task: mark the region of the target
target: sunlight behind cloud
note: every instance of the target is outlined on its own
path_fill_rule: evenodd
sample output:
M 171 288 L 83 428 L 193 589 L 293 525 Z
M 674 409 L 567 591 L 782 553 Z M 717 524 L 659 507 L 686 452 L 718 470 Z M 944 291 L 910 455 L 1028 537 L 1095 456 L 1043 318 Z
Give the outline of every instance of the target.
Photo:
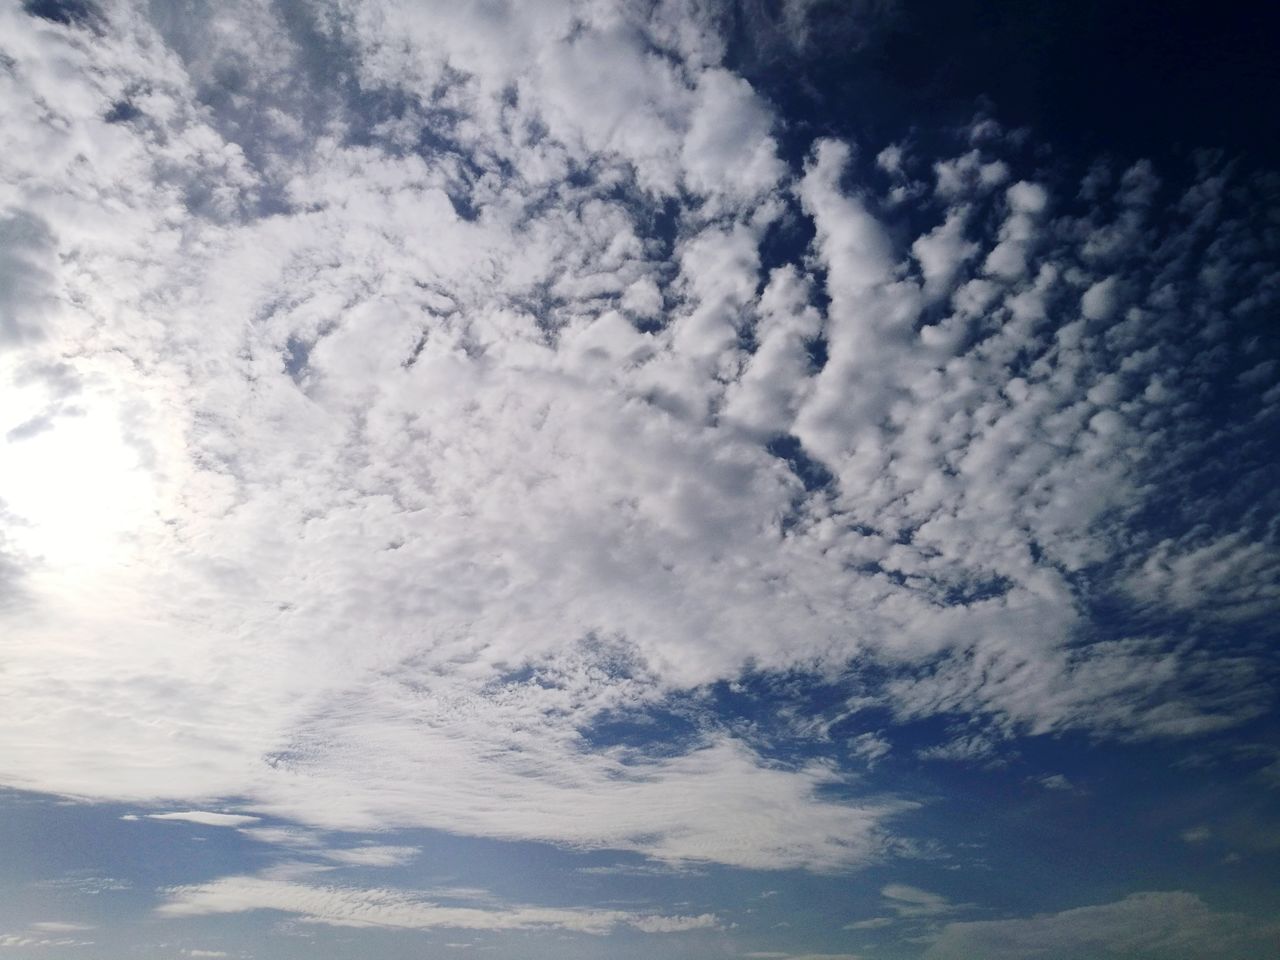
M 158 501 L 154 478 L 122 433 L 120 409 L 105 398 L 95 397 L 86 404 L 68 404 L 72 408 L 47 412 L 32 402 L 39 389 L 9 387 L 0 400 L 7 422 L 0 426 L 8 438 L 1 453 L 5 470 L 0 481 L 0 500 L 14 519 L 9 534 L 18 548 L 37 560 L 36 580 L 58 579 L 61 586 L 48 586 L 53 591 L 69 590 L 74 583 L 88 588 L 112 568 L 127 564 L 140 547 L 139 537 L 155 522 Z

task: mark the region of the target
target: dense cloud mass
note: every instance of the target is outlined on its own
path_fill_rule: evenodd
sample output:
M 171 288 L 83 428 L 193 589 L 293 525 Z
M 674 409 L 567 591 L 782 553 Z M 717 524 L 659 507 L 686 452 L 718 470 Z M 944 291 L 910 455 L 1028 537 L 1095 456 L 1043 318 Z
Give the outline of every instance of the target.
M 786 160 L 787 118 L 731 68 L 714 6 L 665 2 L 473 4 L 338 0 L 167 4 L 63 2 L 0 5 L 0 356 L 5 469 L 0 484 L 1 782 L 24 790 L 139 803 L 236 801 L 236 809 L 330 831 L 426 826 L 465 835 L 634 851 L 665 862 L 836 871 L 897 850 L 894 819 L 919 799 L 851 775 L 891 750 L 894 726 L 934 718 L 950 725 L 922 756 L 993 758 L 1015 737 L 1081 732 L 1098 741 L 1188 737 L 1233 728 L 1271 709 L 1280 553 L 1272 464 L 1280 401 L 1274 318 L 1280 289 L 1277 181 L 1206 151 L 1188 171 L 1105 160 L 1078 171 L 982 115 L 935 147 L 812 138 L 797 165 Z M 327 925 L 662 932 L 713 926 L 716 918 L 530 907 L 453 907 L 416 893 L 340 888 L 285 874 L 233 876 L 171 890 L 165 915 L 234 912 L 247 899 Z M 750 690 L 800 675 L 838 686 L 847 744 L 794 704 L 769 731 L 714 709 L 715 690 Z M 1024 956 L 1008 944 L 1051 936 L 1087 956 L 1097 918 L 1066 915 L 948 925 L 929 956 Z M 1185 914 L 1205 938 L 1223 922 L 1189 893 L 1098 907 L 1108 924 Z M 652 718 L 676 704 L 684 733 L 669 739 Z M 612 740 L 599 731 L 622 720 L 654 735 Z M 788 4 L 794 35 L 803 35 L 805 4 Z M 790 737 L 804 749 L 786 761 L 771 746 Z

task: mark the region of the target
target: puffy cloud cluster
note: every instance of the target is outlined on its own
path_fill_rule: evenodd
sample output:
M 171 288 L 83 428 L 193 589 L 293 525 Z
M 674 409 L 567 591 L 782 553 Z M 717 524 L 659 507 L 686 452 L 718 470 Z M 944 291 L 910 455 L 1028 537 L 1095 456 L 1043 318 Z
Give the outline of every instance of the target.
M 779 119 L 747 82 L 726 69 L 714 25 L 692 5 L 328 3 L 202 6 L 178 23 L 121 0 L 88 25 L 0 9 L 0 375 L 6 443 L 0 534 L 4 783 L 33 789 L 134 800 L 241 796 L 248 807 L 322 827 L 424 826 L 755 867 L 835 868 L 878 855 L 896 799 L 835 800 L 843 775 L 835 762 L 772 763 L 712 721 L 677 751 L 596 744 L 584 732 L 602 713 L 644 712 L 676 693 L 753 670 L 884 671 L 869 700 L 904 717 L 974 713 L 990 723 L 984 737 L 1085 727 L 1103 736 L 1177 735 L 1226 727 L 1261 710 L 1258 652 L 1222 649 L 1221 623 L 1259 625 L 1276 608 L 1277 534 L 1263 477 L 1280 396 L 1257 318 L 1275 306 L 1274 237 L 1257 229 L 1256 182 L 1208 159 L 1167 220 L 1152 213 L 1159 184 L 1148 166 L 1090 173 L 1087 203 L 1046 173 L 1014 172 L 992 130 L 956 158 L 920 157 L 905 143 L 865 170 L 847 143 L 818 141 L 801 171 L 779 161 Z M 348 896 L 241 877 L 274 903 Z M 1121 604 L 1134 628 L 1099 635 L 1095 607 Z M 217 886 L 176 894 L 175 904 L 210 903 Z M 811 229 L 781 258 L 769 244 Z

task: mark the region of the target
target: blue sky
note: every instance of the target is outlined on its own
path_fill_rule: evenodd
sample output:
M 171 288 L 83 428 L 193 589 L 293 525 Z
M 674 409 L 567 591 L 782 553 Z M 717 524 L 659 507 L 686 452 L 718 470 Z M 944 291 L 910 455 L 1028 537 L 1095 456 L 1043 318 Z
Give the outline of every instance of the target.
M 1261 17 L 1164 5 L 923 3 L 306 0 L 228 3 L 31 0 L 0 5 L 0 902 L 0 957 L 749 958 L 756 960 L 1262 960 L 1280 946 L 1280 742 L 1274 693 L 1280 584 L 1279 214 L 1276 131 L 1246 106 L 1280 92 Z

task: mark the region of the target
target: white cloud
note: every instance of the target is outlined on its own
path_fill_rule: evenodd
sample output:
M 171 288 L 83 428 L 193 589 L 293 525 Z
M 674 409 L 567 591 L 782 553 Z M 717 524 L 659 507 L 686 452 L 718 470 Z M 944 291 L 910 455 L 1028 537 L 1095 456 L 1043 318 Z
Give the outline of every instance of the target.
M 790 266 L 774 270 L 759 302 L 760 320 L 756 329 L 759 344 L 738 380 L 725 391 L 724 418 L 767 437 L 788 432 L 813 386 L 808 345 L 822 330 L 821 316 L 811 303 L 811 285 Z
M 887 906 L 901 918 L 914 918 L 933 917 L 953 912 L 959 908 L 943 896 L 905 884 L 893 883 L 882 888 L 881 893 Z
M 875 917 L 849 923 L 845 925 L 845 929 L 853 930 L 874 929 L 879 929 L 891 926 L 899 921 L 895 918 L 891 917 Z
M 1037 781 L 1040 785 L 1046 789 L 1056 791 L 1073 791 L 1077 789 L 1070 779 L 1061 774 L 1053 774 L 1039 777 Z
M 934 166 L 937 192 L 945 199 L 952 200 L 971 194 L 983 195 L 1008 180 L 1010 168 L 1001 160 L 984 161 L 979 150 L 972 150 L 960 157 L 937 161 Z
M 699 79 L 697 98 L 682 149 L 686 181 L 697 192 L 713 195 L 726 190 L 747 200 L 770 191 L 785 172 L 770 134 L 775 118 L 746 82 L 723 69 L 705 71 Z
M 282 816 L 323 821 L 347 829 L 375 829 L 380 822 L 446 827 L 460 832 L 513 839 L 539 839 L 582 846 L 633 849 L 659 859 L 711 860 L 746 867 L 802 866 L 829 870 L 876 856 L 883 842 L 880 822 L 901 806 L 893 803 L 855 806 L 820 800 L 818 790 L 839 780 L 828 767 L 815 766 L 792 772 L 765 768 L 739 746 L 725 742 L 670 760 L 642 760 L 617 749 L 589 755 L 566 752 L 561 745 L 537 743 L 555 730 L 520 726 L 495 731 L 499 738 L 482 738 L 478 725 L 496 720 L 483 709 L 455 724 L 424 728 L 392 765 L 381 750 L 404 739 L 407 721 L 361 725 L 357 737 L 338 742 L 312 762 L 300 757 L 288 779 L 263 783 L 262 808 Z M 363 787 L 318 803 L 311 790 L 328 782 L 343 783 L 354 768 Z M 422 786 L 411 772 L 432 768 L 455 771 L 436 786 Z M 472 754 L 478 746 L 509 755 L 505 763 Z M 376 757 L 383 770 L 365 766 L 360 754 Z
M 1118 297 L 1116 277 L 1108 277 L 1093 284 L 1086 290 L 1081 299 L 1081 311 L 1087 319 L 1098 321 L 1110 318 L 1116 310 Z
M 1246 621 L 1264 616 L 1280 599 L 1280 552 L 1274 545 L 1254 539 L 1240 530 L 1207 540 L 1201 528 L 1180 540 L 1161 540 L 1128 576 L 1126 585 L 1135 598 L 1167 608 L 1197 612 L 1215 619 L 1230 621 Z
M 598 935 L 605 935 L 624 925 L 649 933 L 675 933 L 717 926 L 718 920 L 713 915 L 681 916 L 643 915 L 614 910 L 525 906 L 483 907 L 444 905 L 408 892 L 308 884 L 276 876 L 230 876 L 203 884 L 172 888 L 166 891 L 167 900 L 155 910 L 160 917 L 177 918 L 271 910 L 297 915 L 302 922 L 344 927 L 370 927 L 421 930 L 438 929 L 493 930 L 557 930 Z
M 1028 258 L 1038 238 L 1040 230 L 1039 219 L 1047 207 L 1048 195 L 1043 186 L 1025 181 L 1020 181 L 1007 189 L 1006 196 L 1009 213 L 1000 228 L 1000 241 L 989 253 L 984 264 L 984 271 L 1007 280 L 1015 280 L 1024 275 L 1028 266 Z
M 415 860 L 421 852 L 421 848 L 415 846 L 369 843 L 353 847 L 331 847 L 321 833 L 290 827 L 259 827 L 241 827 L 240 833 L 256 841 L 285 848 L 296 853 L 343 866 L 372 867 L 393 867 L 407 864 Z
M 10 934 L 0 933 L 0 948 L 15 948 L 28 950 L 35 948 L 39 949 L 55 947 L 81 947 L 94 945 L 94 941 L 83 941 L 72 938 L 50 938 L 26 934 Z
M 59 921 L 43 921 L 31 923 L 31 929 L 49 933 L 63 933 L 82 932 L 95 929 L 94 925 L 75 922 Z
M 924 287 L 926 296 L 931 299 L 937 299 L 949 293 L 954 279 L 964 262 L 975 255 L 979 248 L 977 242 L 967 240 L 963 231 L 969 212 L 963 207 L 957 207 L 950 211 L 945 222 L 929 233 L 917 238 L 911 246 L 912 254 L 918 262 L 925 282 Z
M 200 811 L 187 811 L 145 815 L 148 819 L 166 821 L 180 821 L 209 826 L 232 827 L 238 827 L 257 822 L 260 818 L 255 816 L 243 814 L 234 814 Z
M 379 845 L 369 845 L 361 847 L 323 850 L 322 854 L 325 858 L 340 864 L 358 866 L 389 867 L 402 865 L 411 862 L 420 852 L 420 848 L 409 846 Z
M 892 752 L 892 745 L 888 740 L 876 733 L 864 733 L 853 738 L 850 743 L 851 750 L 854 755 L 863 759 L 870 765 Z
M 959 736 L 947 742 L 918 750 L 917 754 L 921 759 L 959 761 L 989 761 L 998 753 L 999 743 L 986 733 L 974 733 Z
M 893 144 L 879 151 L 876 157 L 876 164 L 884 171 L 894 176 L 903 174 L 904 152 L 901 145 Z
M 1101 736 L 1185 735 L 1228 727 L 1260 709 L 1251 658 L 1217 655 L 1184 623 L 1259 622 L 1277 605 L 1275 539 L 1243 510 L 1203 516 L 1175 485 L 1205 432 L 1223 442 L 1197 397 L 1266 360 L 1237 361 L 1220 278 L 1258 268 L 1248 242 L 1231 242 L 1229 194 L 1207 174 L 1184 201 L 1194 224 L 1167 237 L 1144 219 L 1155 176 L 1135 167 L 1118 188 L 1122 218 L 1053 216 L 1056 186 L 1017 180 L 989 129 L 979 150 L 936 160 L 932 229 L 910 238 L 883 220 L 895 197 L 860 183 L 849 145 L 823 139 L 802 172 L 780 165 L 772 107 L 719 64 L 723 43 L 707 23 L 658 4 L 475 5 L 372 2 L 339 5 L 327 27 L 359 94 L 405 102 L 402 112 L 315 98 L 302 50 L 268 6 L 207 7 L 157 29 L 133 6 L 113 7 L 98 39 L 38 27 L 14 5 L 0 10 L 0 263 L 0 432 L 5 438 L 0 550 L 4 783 L 21 788 L 182 807 L 226 802 L 299 822 L 289 833 L 252 833 L 324 860 L 394 865 L 414 854 L 392 845 L 332 850 L 305 829 L 415 826 L 754 867 L 839 869 L 878 857 L 900 799 L 834 799 L 852 784 L 829 760 L 783 766 L 714 725 L 654 750 L 592 741 L 592 724 L 610 712 L 641 714 L 678 692 L 755 670 L 876 668 L 891 678 L 872 698 L 900 718 L 977 714 L 966 736 L 924 752 L 985 761 L 1015 734 L 1084 729 Z M 1090 598 L 1113 588 L 1145 619 L 1135 636 L 1090 642 Z M 814 230 L 813 248 L 778 266 L 761 252 L 770 229 L 790 219 Z M 1155 533 L 1138 516 L 1163 489 L 1186 508 Z M 1185 346 L 1177 323 L 1189 303 L 1217 347 Z M 1203 272 L 1189 272 L 1199 230 L 1221 232 Z M 249 815 L 191 812 L 157 816 L 219 826 Z M 864 733 L 850 749 L 874 762 L 890 739 Z M 1254 430 L 1266 430 L 1266 399 L 1242 390 Z M 126 98 L 139 115 L 125 124 L 105 119 Z M 880 165 L 901 180 L 903 157 L 887 153 Z M 789 434 L 793 464 L 767 447 Z
M 711 914 L 701 914 L 694 916 L 651 916 L 634 918 L 628 921 L 629 925 L 645 933 L 673 933 L 715 928 L 719 926 L 719 919 Z

